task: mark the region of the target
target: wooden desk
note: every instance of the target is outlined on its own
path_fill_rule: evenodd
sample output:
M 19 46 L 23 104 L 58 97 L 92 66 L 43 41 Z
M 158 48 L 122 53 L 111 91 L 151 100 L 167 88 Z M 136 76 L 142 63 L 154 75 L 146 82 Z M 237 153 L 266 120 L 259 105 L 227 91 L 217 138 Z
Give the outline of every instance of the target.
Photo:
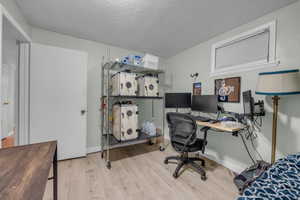
M 52 141 L 54 142 L 49 142 L 15 147 L 9 148 L 0 149 L 0 200 L 42 200 L 43 198 L 46 185 L 48 178 L 49 172 L 53 163 L 53 178 L 49 178 L 49 179 L 53 179 L 53 190 L 54 200 L 57 200 L 57 141 Z
M 219 122 L 217 123 L 204 122 L 200 121 L 196 121 L 197 125 L 207 127 L 221 131 L 234 133 L 242 130 L 244 128 L 232 128 L 226 127 Z

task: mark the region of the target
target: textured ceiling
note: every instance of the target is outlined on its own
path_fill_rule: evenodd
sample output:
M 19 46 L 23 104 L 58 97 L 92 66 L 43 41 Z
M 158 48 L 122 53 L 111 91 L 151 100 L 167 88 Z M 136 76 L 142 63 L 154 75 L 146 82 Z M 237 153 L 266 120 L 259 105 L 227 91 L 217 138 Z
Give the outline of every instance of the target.
M 145 52 L 150 52 L 156 55 L 164 57 L 172 56 L 188 48 L 207 40 L 216 35 L 248 22 L 298 0 L 16 0 L 30 24 L 37 27 L 86 39 L 93 40 L 129 49 Z

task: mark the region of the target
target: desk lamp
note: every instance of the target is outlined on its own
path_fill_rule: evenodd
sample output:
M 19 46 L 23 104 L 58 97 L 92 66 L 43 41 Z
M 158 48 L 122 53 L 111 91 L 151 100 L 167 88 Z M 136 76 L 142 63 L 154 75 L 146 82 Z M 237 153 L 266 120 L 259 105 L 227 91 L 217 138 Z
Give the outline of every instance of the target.
M 272 165 L 275 161 L 276 153 L 276 144 L 277 128 L 278 106 L 279 96 L 300 94 L 300 86 L 299 69 L 293 70 L 277 71 L 271 72 L 267 72 L 259 73 L 259 77 L 257 83 L 256 94 L 263 95 L 272 96 L 273 104 L 273 114 L 272 135 L 272 152 L 271 161 Z

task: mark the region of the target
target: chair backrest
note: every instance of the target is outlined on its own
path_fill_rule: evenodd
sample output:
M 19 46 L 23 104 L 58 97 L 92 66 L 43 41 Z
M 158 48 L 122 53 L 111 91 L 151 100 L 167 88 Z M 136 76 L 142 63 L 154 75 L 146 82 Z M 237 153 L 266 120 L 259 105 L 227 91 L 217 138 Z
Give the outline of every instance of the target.
M 171 143 L 173 147 L 176 151 L 183 151 L 184 149 L 183 150 L 184 145 L 191 145 L 196 141 L 197 137 L 197 126 L 196 122 L 191 115 L 179 113 L 169 112 L 171 113 L 167 113 L 167 120 L 169 128 L 169 132 Z

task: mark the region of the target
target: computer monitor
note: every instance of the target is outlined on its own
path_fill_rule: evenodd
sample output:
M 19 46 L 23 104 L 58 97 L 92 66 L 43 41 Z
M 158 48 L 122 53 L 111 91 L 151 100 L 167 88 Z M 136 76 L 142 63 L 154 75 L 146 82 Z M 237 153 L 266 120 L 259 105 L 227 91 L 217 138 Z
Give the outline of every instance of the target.
M 250 118 L 251 119 L 255 118 L 254 117 L 254 100 L 252 96 L 251 90 L 250 90 L 243 92 L 243 100 L 244 114 L 245 116 Z
M 165 96 L 165 107 L 168 108 L 190 108 L 191 106 L 191 93 L 166 93 Z
M 219 109 L 218 108 L 218 96 L 216 95 L 194 95 L 192 98 L 192 105 L 191 107 L 193 111 L 198 111 L 206 113 L 217 113 Z

